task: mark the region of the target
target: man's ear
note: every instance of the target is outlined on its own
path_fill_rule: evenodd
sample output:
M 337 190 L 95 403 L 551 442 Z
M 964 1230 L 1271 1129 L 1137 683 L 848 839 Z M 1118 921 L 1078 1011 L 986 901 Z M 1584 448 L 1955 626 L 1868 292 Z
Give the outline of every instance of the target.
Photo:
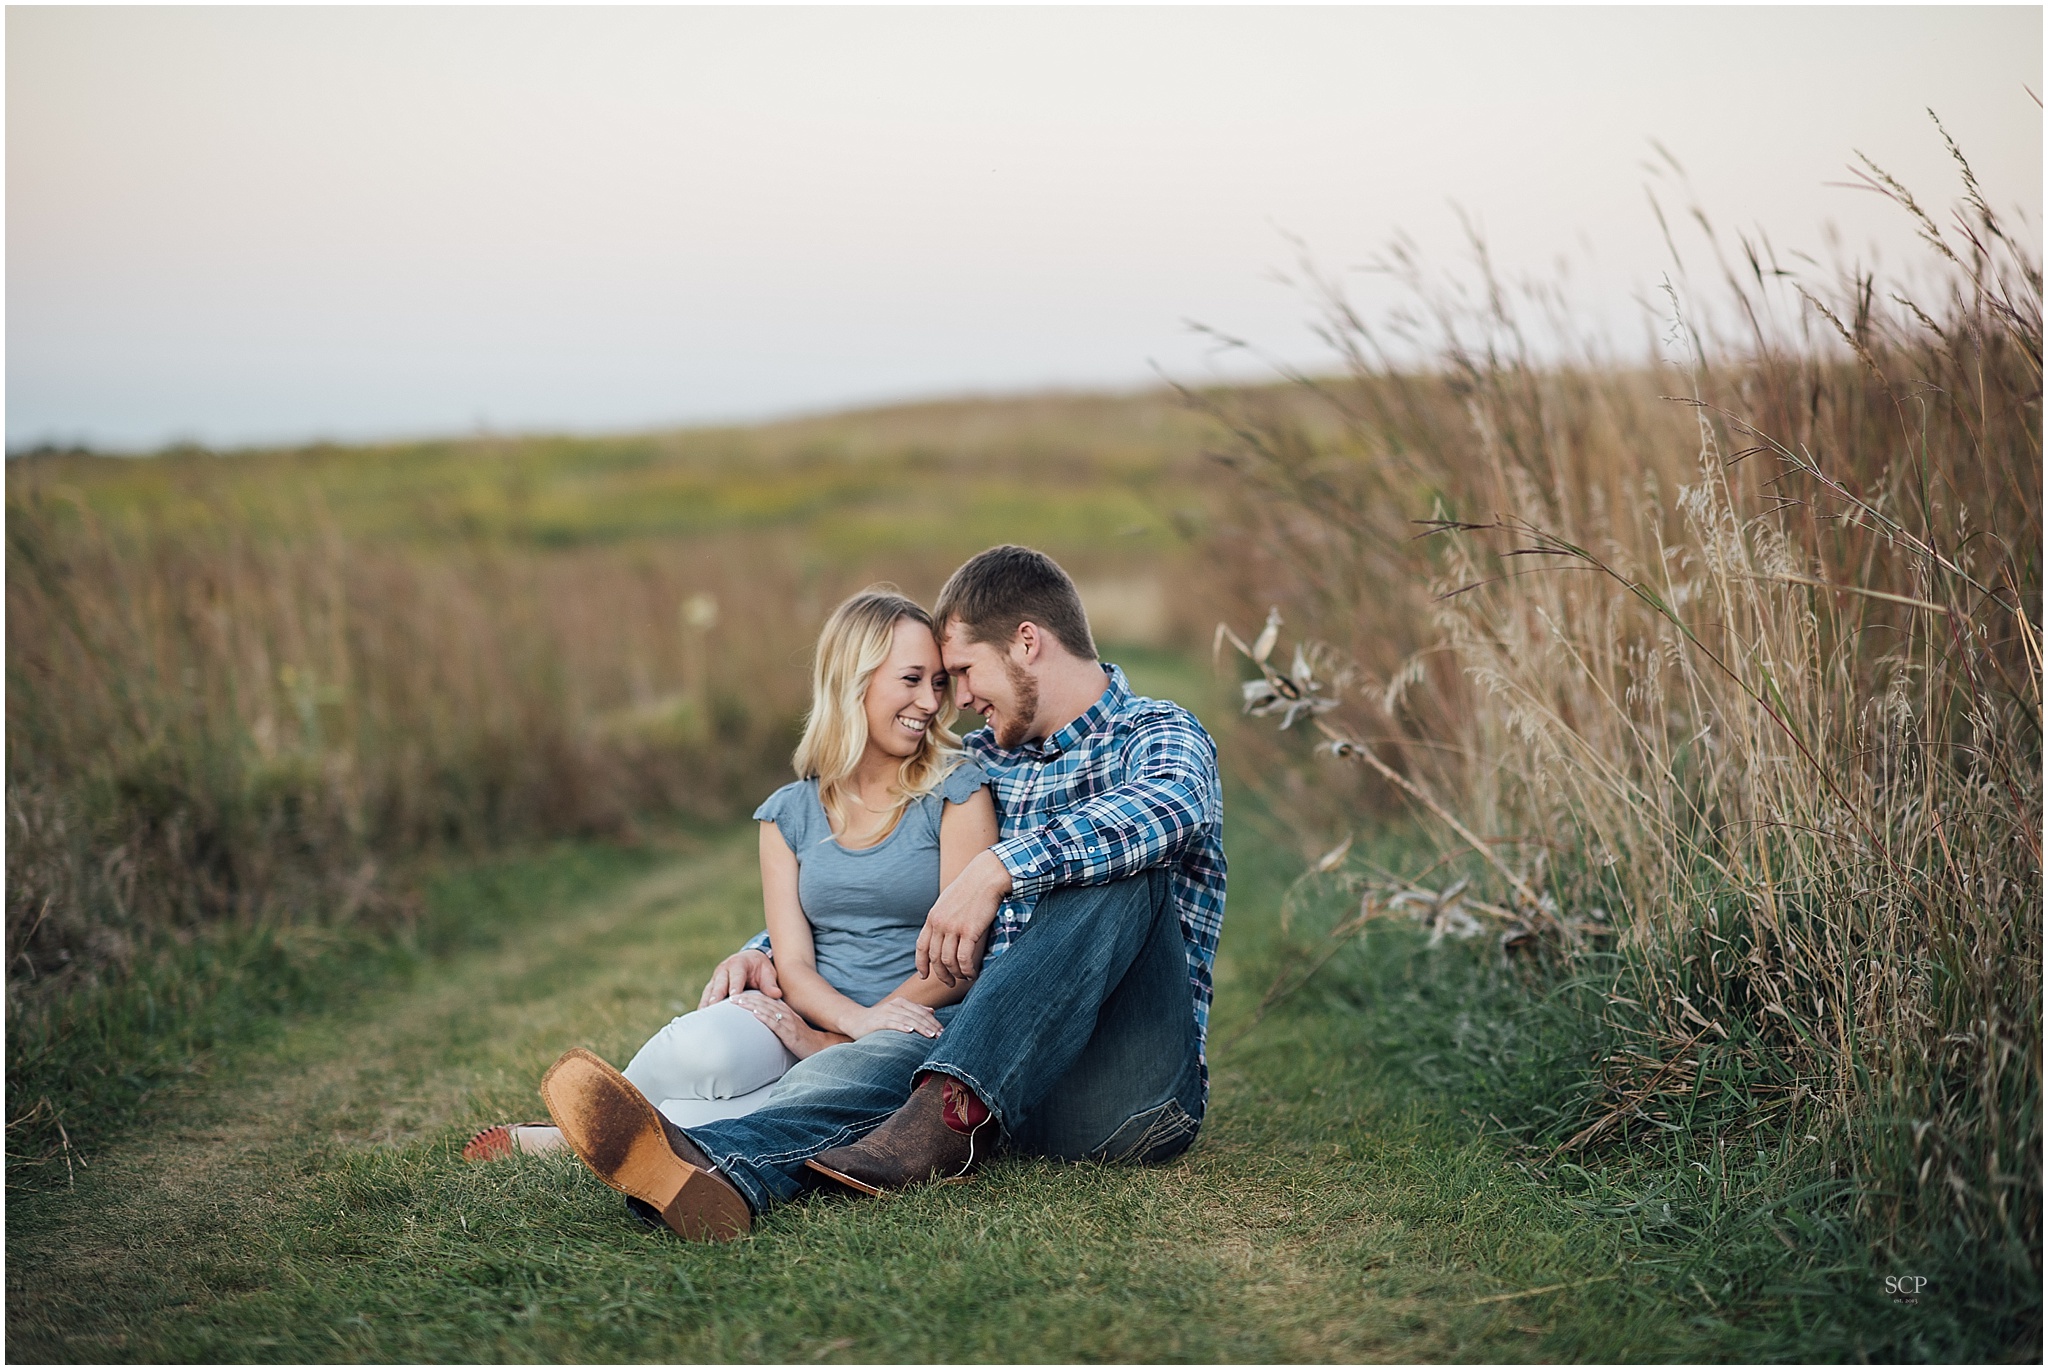
M 1044 635 L 1037 625 L 1027 620 L 1019 624 L 1012 641 L 1012 651 L 1021 665 L 1035 665 L 1041 656 L 1044 648 Z

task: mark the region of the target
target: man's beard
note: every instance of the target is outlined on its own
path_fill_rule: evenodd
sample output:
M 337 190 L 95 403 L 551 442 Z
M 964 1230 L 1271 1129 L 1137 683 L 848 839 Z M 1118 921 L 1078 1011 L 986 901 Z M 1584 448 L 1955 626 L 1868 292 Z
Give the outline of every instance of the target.
M 995 735 L 996 744 L 1007 751 L 1022 744 L 1035 723 L 1039 705 L 1039 692 L 1035 679 L 1006 655 L 1001 660 L 1014 695 L 1013 708 L 1005 716 Z

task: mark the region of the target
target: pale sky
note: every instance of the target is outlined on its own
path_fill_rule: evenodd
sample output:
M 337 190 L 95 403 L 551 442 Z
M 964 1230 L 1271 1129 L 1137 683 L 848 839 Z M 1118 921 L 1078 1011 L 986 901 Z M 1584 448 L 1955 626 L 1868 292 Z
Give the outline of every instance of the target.
M 1453 201 L 1470 211 L 1508 272 L 1542 270 L 1567 257 L 1585 316 L 1640 337 L 1636 298 L 1669 268 L 1645 194 L 1653 138 L 1678 158 L 1714 219 L 1823 256 L 1823 223 L 1890 258 L 1910 255 L 1911 225 L 1875 195 L 1832 187 L 1860 149 L 1942 208 L 1959 188 L 1925 108 L 1939 112 L 1997 205 L 2022 209 L 2038 242 L 2042 187 L 2042 9 L 2038 8 L 920 8 L 8 8 L 6 23 L 6 441 L 11 451 L 48 439 L 135 450 L 182 438 L 220 444 L 535 430 L 597 431 L 755 418 L 908 397 L 1146 383 L 1154 371 L 1201 379 L 1213 363 L 1184 323 L 1194 318 L 1310 364 L 1320 357 L 1300 293 L 1272 278 L 1294 262 L 1290 233 L 1337 274 L 1366 261 L 1398 229 L 1447 265 L 1464 253 Z M 1387 297 L 1380 279 L 1352 274 L 1368 307 Z

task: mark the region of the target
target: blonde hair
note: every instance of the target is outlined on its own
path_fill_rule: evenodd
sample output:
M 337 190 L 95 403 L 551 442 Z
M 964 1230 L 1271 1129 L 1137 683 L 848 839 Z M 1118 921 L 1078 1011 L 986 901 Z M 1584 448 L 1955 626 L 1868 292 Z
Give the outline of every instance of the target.
M 896 623 L 908 618 L 932 629 L 931 615 L 887 583 L 870 586 L 838 605 L 821 631 L 815 655 L 811 704 L 792 763 L 798 778 L 817 780 L 820 801 L 835 831 L 847 830 L 852 803 L 847 784 L 869 741 L 864 698 L 873 676 L 888 659 Z M 880 836 L 891 833 L 909 804 L 935 791 L 962 758 L 958 738 L 949 730 L 958 712 L 947 689 L 940 688 L 940 711 L 932 720 L 916 752 L 902 760 L 893 790 L 893 805 Z

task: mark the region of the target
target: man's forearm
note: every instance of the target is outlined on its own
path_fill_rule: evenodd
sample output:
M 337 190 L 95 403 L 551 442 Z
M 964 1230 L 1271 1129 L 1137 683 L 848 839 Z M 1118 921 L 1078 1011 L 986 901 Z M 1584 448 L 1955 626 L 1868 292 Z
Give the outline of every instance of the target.
M 1170 862 L 1209 824 L 1214 806 L 1213 790 L 1198 777 L 1153 775 L 1092 797 L 1036 829 L 998 842 L 990 851 L 1012 877 L 1014 888 L 1022 894 L 1037 894 L 1059 886 L 1108 883 Z

